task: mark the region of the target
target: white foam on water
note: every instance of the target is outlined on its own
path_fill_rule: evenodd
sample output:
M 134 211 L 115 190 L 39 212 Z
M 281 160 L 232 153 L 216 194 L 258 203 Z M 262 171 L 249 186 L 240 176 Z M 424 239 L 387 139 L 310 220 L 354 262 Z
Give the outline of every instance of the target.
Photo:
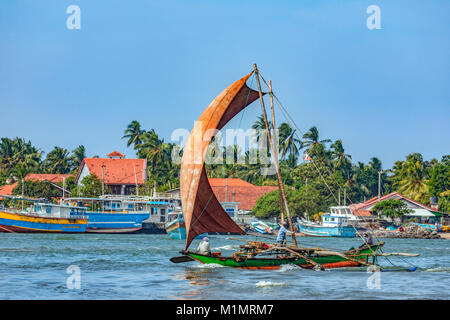
M 281 286 L 286 286 L 288 285 L 284 282 L 280 282 L 264 281 L 260 281 L 255 284 L 256 287 L 264 287 Z
M 210 269 L 221 268 L 223 268 L 226 267 L 219 264 L 212 263 L 210 264 L 206 264 L 200 263 L 196 265 L 192 265 L 193 268 Z
M 450 267 L 435 267 L 437 268 L 433 268 L 425 269 L 424 272 L 450 272 Z
M 286 272 L 288 271 L 301 269 L 301 268 L 295 265 L 291 264 L 284 264 L 279 267 L 281 268 L 275 271 L 278 272 Z
M 213 248 L 214 251 L 219 250 L 234 250 L 240 248 L 237 246 L 230 245 L 226 245 L 224 246 Z

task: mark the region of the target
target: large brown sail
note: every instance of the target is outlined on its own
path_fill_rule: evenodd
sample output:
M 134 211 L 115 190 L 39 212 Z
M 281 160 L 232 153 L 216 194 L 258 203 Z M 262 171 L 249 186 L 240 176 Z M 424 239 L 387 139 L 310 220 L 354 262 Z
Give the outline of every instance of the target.
M 243 230 L 229 217 L 215 196 L 207 178 L 204 162 L 207 149 L 214 135 L 230 121 L 233 117 L 259 97 L 259 93 L 249 88 L 246 84 L 247 79 L 251 76 L 253 72 L 233 83 L 214 99 L 199 118 L 190 134 L 188 141 L 184 149 L 180 173 L 180 188 L 183 211 L 186 227 L 186 250 L 197 235 L 208 232 L 228 232 L 246 234 Z

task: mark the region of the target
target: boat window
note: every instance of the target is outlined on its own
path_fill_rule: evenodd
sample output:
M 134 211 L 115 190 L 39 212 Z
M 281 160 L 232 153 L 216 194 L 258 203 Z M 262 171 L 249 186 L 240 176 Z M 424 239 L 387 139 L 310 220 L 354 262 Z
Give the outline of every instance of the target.
M 128 209 L 133 209 L 133 204 L 129 204 L 128 207 Z
M 46 213 L 50 214 L 51 212 L 51 208 L 52 207 L 48 206 L 46 208 Z
M 114 203 L 112 203 L 112 208 L 116 208 L 116 204 Z
M 336 219 L 332 218 L 331 217 L 331 221 L 334 221 Z

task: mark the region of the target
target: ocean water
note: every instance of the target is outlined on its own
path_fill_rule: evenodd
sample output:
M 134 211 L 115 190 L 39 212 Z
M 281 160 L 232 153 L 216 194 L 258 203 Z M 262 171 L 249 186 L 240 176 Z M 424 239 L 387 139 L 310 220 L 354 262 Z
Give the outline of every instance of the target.
M 184 248 L 184 240 L 172 240 L 166 235 L 133 234 L 117 235 L 79 234 L 74 235 L 54 234 L 18 234 L 0 233 L 0 299 L 152 299 L 191 299 L 195 300 L 212 299 L 216 300 L 227 299 L 237 300 L 256 299 L 405 299 L 450 299 L 450 240 L 385 239 L 384 252 L 399 252 L 420 253 L 420 257 L 398 257 L 380 258 L 380 264 L 387 267 L 404 267 L 417 266 L 418 270 L 414 272 L 392 272 L 370 273 L 365 268 L 321 271 L 306 270 L 288 264 L 277 270 L 243 270 L 212 265 L 204 265 L 197 262 L 174 264 L 168 258 L 180 255 L 179 251 Z M 302 237 L 297 239 L 300 245 L 342 250 L 361 244 L 361 239 L 343 239 Z M 252 236 L 210 236 L 212 250 L 228 254 L 238 249 L 243 242 L 233 239 L 252 240 L 265 240 Z M 192 247 L 196 247 L 199 240 L 194 240 Z

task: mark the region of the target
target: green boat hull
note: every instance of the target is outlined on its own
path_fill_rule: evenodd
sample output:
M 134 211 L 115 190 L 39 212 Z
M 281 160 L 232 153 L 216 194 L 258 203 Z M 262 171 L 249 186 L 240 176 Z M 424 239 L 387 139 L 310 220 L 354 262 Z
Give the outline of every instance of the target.
M 279 269 L 281 265 L 292 264 L 304 268 L 313 268 L 315 265 L 299 257 L 295 257 L 285 258 L 281 256 L 277 258 L 272 257 L 268 258 L 245 258 L 241 260 L 237 260 L 232 257 L 223 257 L 219 255 L 204 255 L 189 251 L 187 251 L 182 253 L 204 264 L 216 264 L 229 267 L 248 269 Z M 338 255 L 315 256 L 313 255 L 307 257 L 309 259 L 321 265 L 325 268 L 333 268 L 356 267 L 360 266 L 368 262 L 369 257 L 373 256 L 374 252 L 384 244 L 381 243 L 368 248 L 363 249 L 354 254 L 350 251 L 345 252 L 342 254 L 347 254 L 352 259 L 346 259 L 345 257 Z

